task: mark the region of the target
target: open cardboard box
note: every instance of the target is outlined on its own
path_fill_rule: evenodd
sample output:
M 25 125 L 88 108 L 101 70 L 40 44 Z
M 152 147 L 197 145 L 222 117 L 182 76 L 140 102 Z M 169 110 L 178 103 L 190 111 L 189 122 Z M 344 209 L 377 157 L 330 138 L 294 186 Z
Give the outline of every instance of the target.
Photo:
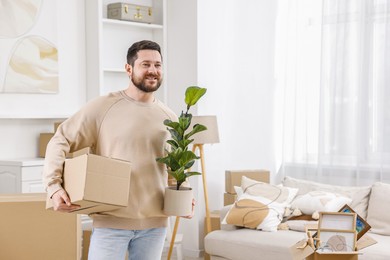
M 109 158 L 88 153 L 88 149 L 84 149 L 86 153 L 65 161 L 64 172 L 63 176 L 64 180 L 63 185 L 69 196 L 72 204 L 76 204 L 82 207 L 71 212 L 78 214 L 87 214 L 114 210 L 128 205 L 128 201 L 130 185 L 131 169 L 131 164 L 125 161 Z M 46 209 L 52 209 L 53 207 L 51 198 L 47 198 Z
M 306 239 L 301 240 L 291 247 L 290 248 L 291 255 L 294 260 L 300 260 L 304 259 L 309 260 L 358 260 L 359 251 L 362 249 L 370 246 L 378 242 L 366 234 L 360 238 L 356 243 L 356 250 L 352 252 L 317 252 L 314 247 L 311 246 Z

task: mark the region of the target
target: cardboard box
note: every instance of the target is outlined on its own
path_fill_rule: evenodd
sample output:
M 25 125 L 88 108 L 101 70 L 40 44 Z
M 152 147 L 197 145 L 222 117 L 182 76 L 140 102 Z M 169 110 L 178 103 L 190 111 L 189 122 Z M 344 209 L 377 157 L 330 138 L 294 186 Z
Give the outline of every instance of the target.
M 82 214 L 88 214 L 96 212 L 110 211 L 122 207 L 126 207 L 128 204 L 129 191 L 130 187 L 131 165 L 129 162 L 109 158 L 92 154 L 84 154 L 65 161 L 64 172 L 64 188 L 67 192 L 73 204 L 81 205 L 81 208 L 73 211 L 73 213 Z M 47 204 L 47 208 L 52 210 L 52 201 L 48 197 Z
M 237 194 L 224 193 L 224 206 L 230 205 L 235 203 L 235 202 L 237 198 Z
M 358 260 L 358 252 L 354 252 L 346 253 L 348 252 L 330 253 L 320 253 L 314 252 L 313 254 L 306 258 L 306 260 Z
M 56 132 L 58 128 L 64 121 L 59 121 L 61 122 L 55 122 L 54 125 L 54 134 Z
M 226 171 L 225 172 L 225 191 L 228 193 L 232 194 L 236 194 L 235 189 L 234 191 L 234 186 L 241 186 L 241 180 L 242 176 L 245 176 L 251 179 L 258 181 L 269 183 L 270 179 L 270 172 L 266 170 L 228 170 Z
M 43 158 L 45 157 L 46 149 L 48 143 L 54 135 L 54 133 L 40 133 L 39 142 L 39 157 Z
M 81 149 L 77 151 L 69 153 L 66 154 L 66 158 L 74 158 L 84 154 L 88 154 L 92 153 L 90 147 L 86 147 L 86 148 Z
M 217 210 L 215 211 L 210 212 L 211 231 L 211 232 L 216 230 L 220 230 L 221 229 L 220 220 L 220 211 Z M 206 220 L 206 216 L 204 219 L 204 234 L 207 234 L 207 229 Z M 204 255 L 204 260 L 210 260 L 210 255 L 205 252 Z
M 26 194 L 18 194 L 0 195 L 0 259 L 21 259 L 25 260 L 48 259 L 80 259 L 81 255 L 81 221 L 79 216 L 74 214 L 62 214 L 58 212 L 50 211 L 45 210 L 46 193 L 28 193 Z
M 350 252 L 336 252 L 322 253 L 316 252 L 314 248 L 306 244 L 306 240 L 304 239 L 298 242 L 290 248 L 291 255 L 293 260 L 299 260 L 303 259 L 310 260 L 358 260 L 359 250 L 370 246 L 378 242 L 373 239 L 366 234 L 356 242 L 356 251 Z
M 221 228 L 220 221 L 220 212 L 218 211 L 217 211 L 210 212 L 210 213 L 211 231 L 218 230 L 222 229 Z M 206 216 L 204 219 L 204 234 L 208 233 L 207 232 L 206 218 Z

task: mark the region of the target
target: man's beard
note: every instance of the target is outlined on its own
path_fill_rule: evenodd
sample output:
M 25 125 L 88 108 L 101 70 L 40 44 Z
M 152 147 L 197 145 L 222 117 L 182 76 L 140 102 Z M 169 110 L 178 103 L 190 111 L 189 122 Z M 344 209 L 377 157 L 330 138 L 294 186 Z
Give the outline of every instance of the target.
M 158 79 L 157 80 L 157 84 L 154 86 L 147 86 L 145 83 L 145 81 L 148 79 L 144 79 L 148 76 L 147 74 L 144 78 L 134 77 L 135 76 L 131 77 L 131 80 L 136 87 L 140 90 L 146 93 L 154 92 L 158 90 L 161 85 L 162 81 L 162 78 Z

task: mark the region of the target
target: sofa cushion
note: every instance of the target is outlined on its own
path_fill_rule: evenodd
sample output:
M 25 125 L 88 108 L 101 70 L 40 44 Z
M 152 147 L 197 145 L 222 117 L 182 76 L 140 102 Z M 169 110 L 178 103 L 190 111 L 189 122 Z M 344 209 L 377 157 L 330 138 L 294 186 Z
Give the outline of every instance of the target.
M 277 227 L 281 223 L 286 206 L 294 197 L 297 192 L 297 189 L 287 188 L 266 183 L 255 181 L 243 176 L 241 186 L 243 193 L 238 198 L 222 222 L 222 224 L 230 224 L 242 227 L 256 229 L 260 229 L 264 231 L 277 231 Z
M 283 181 L 283 185 L 287 187 L 291 187 L 299 189 L 297 196 L 305 194 L 311 191 L 315 191 L 316 190 L 332 192 L 346 196 L 352 199 L 351 203 L 348 205 L 363 218 L 366 219 L 367 217 L 367 211 L 368 203 L 371 187 L 369 186 L 356 187 L 348 186 L 340 186 L 324 184 L 316 182 L 303 180 L 290 177 L 286 176 Z
M 351 198 L 335 193 L 323 191 L 311 191 L 307 193 L 296 198 L 292 203 L 291 208 L 294 209 L 299 209 L 302 213 L 307 215 L 311 215 L 315 212 L 325 211 L 326 212 L 336 212 L 340 209 L 346 204 L 349 204 L 352 200 Z
M 386 235 L 390 235 L 390 210 L 389 212 L 390 204 L 390 184 L 387 184 L 378 182 L 373 185 L 369 202 L 367 222 L 371 225 L 371 231 L 378 234 Z
M 210 255 L 213 260 L 215 256 L 222 259 L 239 260 L 251 260 L 264 259 L 269 260 L 292 259 L 289 248 L 297 242 L 305 238 L 305 233 L 288 230 L 275 232 L 263 232 L 255 230 L 245 229 L 240 229 L 233 231 L 220 230 L 211 232 L 205 237 L 205 251 Z M 378 242 L 359 251 L 359 260 L 386 260 L 390 259 L 390 236 L 386 236 L 372 233 L 368 235 Z
M 239 230 L 231 231 L 221 230 L 210 232 L 205 238 L 205 249 L 208 254 L 215 256 L 223 257 L 227 259 L 236 260 L 250 260 L 265 259 L 269 260 L 274 259 L 291 259 L 289 248 L 297 242 L 305 237 L 305 233 L 301 232 L 289 231 L 265 232 L 247 229 L 237 229 Z

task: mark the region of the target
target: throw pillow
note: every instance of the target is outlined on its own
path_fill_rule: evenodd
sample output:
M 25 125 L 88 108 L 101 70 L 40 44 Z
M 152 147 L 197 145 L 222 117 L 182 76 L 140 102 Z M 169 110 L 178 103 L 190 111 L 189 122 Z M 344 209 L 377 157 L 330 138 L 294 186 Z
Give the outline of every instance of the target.
M 373 184 L 369 202 L 367 222 L 371 225 L 371 232 L 384 235 L 390 235 L 390 211 L 388 210 L 390 207 L 390 184 L 382 183 L 378 182 Z
M 222 224 L 230 224 L 242 227 L 256 229 L 260 229 L 264 231 L 277 231 L 277 227 L 281 223 L 286 205 L 291 202 L 291 201 L 297 192 L 297 189 L 290 190 L 284 187 L 280 187 L 266 183 L 255 181 L 243 176 L 241 186 L 243 194 L 239 196 L 236 202 L 229 211 L 222 222 Z M 290 194 L 292 192 L 295 194 Z
M 306 230 L 306 226 L 309 225 L 313 225 L 318 224 L 318 221 L 308 220 L 289 220 L 285 222 L 291 231 L 292 230 L 301 232 L 305 232 Z
M 340 209 L 346 204 L 348 204 L 353 200 L 349 198 L 336 193 L 327 192 L 323 191 L 311 191 L 304 195 L 298 196 L 292 203 L 291 207 L 294 209 L 299 209 L 302 213 L 307 215 L 311 215 L 315 212 L 336 212 Z
M 343 195 L 352 199 L 351 203 L 348 205 L 365 220 L 367 217 L 367 211 L 371 188 L 370 186 L 340 186 L 325 184 L 317 182 L 298 179 L 286 176 L 283 181 L 283 185 L 287 187 L 299 188 L 298 196 L 303 195 L 311 191 L 317 190 L 330 192 L 339 194 Z
M 249 194 L 256 196 L 266 196 L 270 198 L 274 198 L 276 202 L 285 204 L 287 207 L 291 203 L 297 194 L 299 189 L 295 188 L 285 187 L 281 184 L 277 185 L 272 185 L 267 183 L 256 181 L 247 177 L 243 176 L 241 182 L 241 187 L 243 192 Z

